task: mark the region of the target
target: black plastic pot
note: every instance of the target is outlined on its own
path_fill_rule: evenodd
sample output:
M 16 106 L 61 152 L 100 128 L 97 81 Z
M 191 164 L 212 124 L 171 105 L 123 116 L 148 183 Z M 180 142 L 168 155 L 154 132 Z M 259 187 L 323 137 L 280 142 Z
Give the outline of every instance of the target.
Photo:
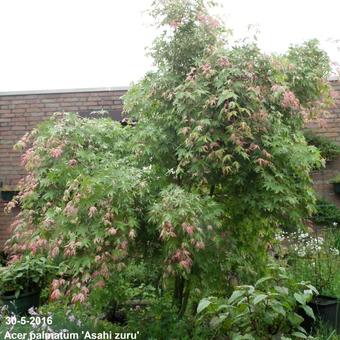
M 25 314 L 28 310 L 29 308 L 33 307 L 37 307 L 39 306 L 40 294 L 40 290 L 36 291 L 23 293 L 16 298 L 15 295 L 4 295 L 0 296 L 0 299 L 3 305 L 7 305 L 9 312 L 11 312 L 18 315 Z
M 340 183 L 333 183 L 334 192 L 337 194 L 340 194 Z
M 340 335 L 340 301 L 338 298 L 326 296 L 319 295 L 310 302 L 309 305 L 313 310 L 314 314 L 316 318 L 327 324 L 331 328 L 335 330 Z M 303 313 L 304 321 L 302 325 L 309 333 L 312 330 L 315 323 L 314 320 Z

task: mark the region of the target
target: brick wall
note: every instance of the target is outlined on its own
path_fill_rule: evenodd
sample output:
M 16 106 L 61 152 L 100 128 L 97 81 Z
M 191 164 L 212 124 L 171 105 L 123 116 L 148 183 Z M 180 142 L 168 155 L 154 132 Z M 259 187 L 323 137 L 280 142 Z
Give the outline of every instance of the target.
M 314 172 L 312 176 L 314 183 L 314 187 L 320 196 L 331 202 L 335 204 L 340 208 L 340 194 L 335 194 L 333 189 L 333 185 L 328 182 L 332 179 L 336 174 L 340 172 L 340 158 L 337 159 L 333 161 L 327 162 L 326 168 L 320 171 Z
M 65 111 L 77 112 L 82 115 L 87 115 L 94 111 L 103 109 L 107 111 L 111 117 L 117 120 L 121 118 L 122 102 L 121 97 L 126 91 L 125 87 L 115 89 L 104 89 L 53 91 L 32 92 L 22 93 L 0 93 L 0 190 L 10 191 L 16 189 L 16 185 L 19 179 L 25 175 L 25 171 L 20 165 L 20 153 L 13 151 L 13 145 L 28 131 L 32 130 L 37 124 L 57 111 Z M 3 210 L 5 202 L 0 197 L 0 249 L 10 232 L 9 227 L 14 216 L 4 214 Z
M 335 107 L 329 110 L 329 113 L 327 117 L 325 117 L 325 124 L 320 125 L 317 121 L 309 123 L 307 127 L 312 130 L 317 134 L 328 138 L 340 144 L 340 81 L 332 81 L 331 83 L 336 97 L 335 102 Z M 320 171 L 314 172 L 313 175 L 314 186 L 317 191 L 319 195 L 330 201 L 334 203 L 340 208 L 340 195 L 334 193 L 332 184 L 329 183 L 330 179 L 334 177 L 340 170 L 340 157 L 333 161 L 327 163 L 326 168 Z

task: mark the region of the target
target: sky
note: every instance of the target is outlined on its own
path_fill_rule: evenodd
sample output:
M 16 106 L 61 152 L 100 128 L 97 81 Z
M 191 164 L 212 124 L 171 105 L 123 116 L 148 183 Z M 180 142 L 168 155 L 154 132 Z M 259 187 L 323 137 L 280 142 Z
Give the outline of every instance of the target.
M 16 91 L 128 86 L 137 81 L 152 67 L 152 61 L 146 55 L 145 47 L 150 45 L 156 33 L 146 12 L 153 0 L 0 0 L 0 30 L 1 34 L 0 73 L 0 91 Z M 320 40 L 322 48 L 326 50 L 333 61 L 340 63 L 340 0 L 221 0 L 223 7 L 218 9 L 219 14 L 233 31 L 237 39 L 247 34 L 248 25 L 256 26 L 259 31 L 258 44 L 265 53 L 283 53 L 290 44 L 296 44 L 315 37 Z

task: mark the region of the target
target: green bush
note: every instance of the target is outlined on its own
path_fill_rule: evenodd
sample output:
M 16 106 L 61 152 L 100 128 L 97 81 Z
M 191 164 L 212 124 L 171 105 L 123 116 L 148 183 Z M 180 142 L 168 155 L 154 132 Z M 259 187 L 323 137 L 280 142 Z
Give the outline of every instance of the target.
M 250 285 L 238 286 L 229 298 L 225 299 L 210 298 L 201 300 L 197 310 L 198 314 L 201 316 L 199 320 L 203 325 L 209 320 L 209 326 L 214 329 L 221 336 L 226 336 L 232 339 L 272 339 L 273 337 L 283 339 L 287 337 L 300 338 L 306 338 L 306 331 L 300 326 L 304 319 L 297 313 L 299 309 L 303 309 L 306 314 L 315 319 L 313 311 L 307 304 L 317 292 L 314 287 L 303 282 L 296 284 L 288 275 L 283 268 L 278 268 L 279 272 L 269 276 L 259 279 L 254 286 Z
M 232 281 L 251 282 L 264 270 L 268 255 L 267 249 L 279 225 L 301 225 L 305 217 L 314 211 L 315 195 L 310 176 L 311 169 L 323 163 L 318 149 L 307 145 L 301 129 L 306 118 L 324 110 L 330 102 L 330 86 L 327 79 L 330 69 L 329 58 L 314 39 L 299 46 L 291 46 L 285 55 L 266 55 L 255 44 L 245 41 L 230 45 L 226 44 L 227 30 L 219 20 L 211 16 L 203 0 L 156 0 L 151 11 L 162 33 L 152 46 L 155 68 L 124 95 L 124 109 L 138 124 L 125 126 L 106 118 L 83 118 L 73 113 L 57 113 L 17 143 L 17 149 L 25 150 L 21 160 L 29 174 L 20 185 L 20 192 L 8 205 L 8 210 L 19 204 L 23 210 L 16 220 L 17 227 L 7 249 L 9 253 L 34 253 L 36 257 L 45 254 L 60 267 L 50 287 L 50 299 L 83 306 L 91 311 L 93 300 L 98 307 L 112 302 L 122 305 L 133 297 L 150 295 L 150 309 L 145 312 L 146 323 L 160 312 L 162 321 L 147 331 L 163 339 L 182 328 L 182 323 L 175 321 L 174 308 L 179 319 L 188 317 L 188 307 L 193 305 L 197 295 L 222 293 L 231 288 Z M 130 265 L 143 263 L 152 275 L 144 275 Z M 161 299 L 164 295 L 172 298 L 171 304 Z
M 192 339 L 192 335 L 194 331 L 194 322 L 187 317 L 182 319 L 178 319 L 176 307 L 172 305 L 171 298 L 167 297 L 160 297 L 157 301 L 153 301 L 153 303 L 146 307 L 132 309 L 128 311 L 128 320 L 127 329 L 137 329 L 140 331 L 142 339 L 180 339 L 187 340 Z
M 6 266 L 0 268 L 0 295 L 10 295 L 15 294 L 17 297 L 20 293 L 31 292 L 43 287 L 49 274 L 56 271 L 56 267 L 52 266 L 45 257 L 36 257 L 27 255 L 21 258 L 16 261 L 11 263 Z
M 311 131 L 306 131 L 304 134 L 305 138 L 309 145 L 312 145 L 318 148 L 322 157 L 327 161 L 335 160 L 340 154 L 340 147 L 339 145 L 328 138 L 321 136 L 320 136 L 316 134 Z
M 316 208 L 316 212 L 313 217 L 314 222 L 318 225 L 320 226 L 333 227 L 340 226 L 340 209 L 334 204 L 320 197 L 317 201 Z
M 317 288 L 320 294 L 340 297 L 340 246 L 340 231 L 334 228 L 332 229 L 321 229 L 317 235 L 304 232 L 286 234 L 283 241 L 285 250 L 285 255 L 290 273 L 294 276 L 296 281 L 307 281 Z

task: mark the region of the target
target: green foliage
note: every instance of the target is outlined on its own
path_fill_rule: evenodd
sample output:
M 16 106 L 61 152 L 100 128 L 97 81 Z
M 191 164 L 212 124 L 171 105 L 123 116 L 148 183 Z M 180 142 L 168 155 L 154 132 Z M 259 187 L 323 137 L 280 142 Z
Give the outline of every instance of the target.
M 176 77 L 183 78 L 197 60 L 204 57 L 204 52 L 208 46 L 212 46 L 219 43 L 218 36 L 225 32 L 225 27 L 218 25 L 217 20 L 209 16 L 208 10 L 209 6 L 206 6 L 206 2 L 202 0 L 192 1 L 187 1 L 183 0 L 175 1 L 165 0 L 167 1 L 154 1 L 150 14 L 155 20 L 155 24 L 163 30 L 162 34 L 154 41 L 153 48 L 151 48 L 150 53 L 159 69 L 165 72 L 170 73 Z
M 320 136 L 316 134 L 311 131 L 304 131 L 304 136 L 309 145 L 312 145 L 318 148 L 322 157 L 327 161 L 335 160 L 339 155 L 340 153 L 340 146 L 328 138 L 321 136 Z
M 129 240 L 132 241 L 136 236 L 140 211 L 149 170 L 135 167 L 124 150 L 126 139 L 130 132 L 128 128 L 122 128 L 120 124 L 109 119 L 98 119 L 94 125 L 94 119 L 82 119 L 73 114 L 57 115 L 40 126 L 38 131 L 31 133 L 30 138 L 37 134 L 34 151 L 30 149 L 23 157 L 27 169 L 31 172 L 22 185 L 22 190 L 17 199 L 21 204 L 23 211 L 16 222 L 18 226 L 12 240 L 13 244 L 11 251 L 19 252 L 31 250 L 38 255 L 46 253 L 60 268 L 59 274 L 62 279 L 82 278 L 82 282 L 88 282 L 91 274 L 96 273 L 95 279 L 91 281 L 92 287 L 109 275 L 113 265 L 119 272 L 124 265 L 123 260 L 126 256 Z M 64 293 L 72 286 L 58 286 L 57 295 Z M 87 289 L 82 291 L 72 284 L 78 294 L 86 295 Z M 34 223 L 35 229 L 31 228 L 30 223 Z
M 323 81 L 330 71 L 330 61 L 326 52 L 320 49 L 318 40 L 314 39 L 304 43 L 300 46 L 290 46 L 287 56 L 287 61 L 289 65 L 286 75 L 293 91 L 299 98 L 300 102 L 307 102 L 307 108 L 315 102 L 319 102 L 322 110 L 326 109 L 332 101 L 329 92 L 329 85 Z M 320 95 L 325 96 L 323 104 L 320 101 Z
M 294 276 L 296 280 L 303 280 L 311 282 L 318 290 L 322 295 L 340 296 L 339 274 L 340 266 L 340 250 L 339 246 L 340 232 L 335 228 L 333 229 L 324 229 L 317 235 L 313 235 L 306 233 L 300 232 L 286 235 L 283 239 L 285 259 L 287 260 L 289 270 Z
M 194 332 L 192 320 L 183 319 L 179 321 L 177 313 L 178 313 L 177 309 L 173 306 L 169 297 L 161 297 L 151 305 L 144 307 L 132 309 L 128 312 L 128 319 L 129 321 L 126 327 L 128 329 L 139 329 L 142 339 L 161 339 L 165 338 L 170 339 L 181 339 L 188 340 L 194 338 L 190 335 Z
M 330 180 L 330 183 L 335 184 L 339 184 L 340 182 L 340 173 L 338 173 L 335 177 Z
M 87 312 L 92 315 L 109 314 L 114 315 L 117 311 L 122 310 L 126 312 L 129 306 L 125 305 L 126 301 L 140 301 L 144 304 L 148 304 L 155 303 L 160 296 L 160 286 L 158 288 L 159 274 L 148 262 L 148 267 L 142 262 L 132 262 L 127 265 L 124 271 L 117 273 L 109 278 L 106 283 L 105 288 L 101 287 L 96 287 L 93 291 L 89 298 L 90 303 Z
M 223 211 L 219 205 L 209 196 L 205 196 L 193 193 L 187 192 L 178 186 L 171 185 L 160 192 L 160 201 L 154 204 L 150 213 L 150 221 L 160 227 L 160 238 L 167 242 L 164 250 L 166 253 L 165 257 L 168 264 L 167 270 L 168 274 L 179 271 L 181 275 L 185 275 L 191 271 L 192 265 L 199 266 L 204 264 L 205 253 L 200 255 L 207 245 L 213 247 L 214 243 L 210 239 L 216 232 L 214 229 L 221 227 L 221 219 Z M 193 263 L 192 257 L 198 259 Z
M 314 216 L 313 215 L 313 220 L 316 224 L 320 226 L 333 227 L 340 225 L 340 210 L 335 204 L 331 203 L 326 200 L 321 198 L 317 200 L 316 208 L 316 212 Z
M 173 308 L 181 319 L 187 317 L 188 306 L 193 307 L 203 293 L 224 294 L 236 284 L 251 283 L 264 273 L 268 257 L 267 250 L 278 227 L 302 225 L 304 218 L 313 212 L 315 199 L 310 176 L 310 170 L 323 163 L 318 150 L 307 144 L 302 132 L 304 121 L 322 111 L 330 100 L 327 76 L 329 60 L 314 40 L 299 47 L 292 47 L 285 55 L 273 56 L 263 54 L 254 43 L 243 42 L 230 46 L 227 40 L 227 31 L 219 20 L 211 16 L 203 0 L 155 1 L 151 13 L 163 32 L 150 49 L 156 68 L 132 87 L 124 97 L 124 109 L 138 124 L 124 127 L 104 117 L 83 118 L 74 113 L 57 113 L 18 143 L 16 148 L 26 150 L 21 160 L 29 174 L 20 185 L 20 192 L 7 208 L 20 204 L 23 209 L 16 222 L 17 228 L 7 248 L 7 253 L 46 256 L 60 268 L 52 283 L 50 299 L 74 304 L 76 309 L 84 305 L 90 310 L 91 303 L 107 308 L 110 303 L 121 306 L 132 298 L 148 299 L 152 306 L 140 317 L 146 322 L 159 313 L 162 305 L 170 317 L 163 315 L 151 333 L 158 337 L 163 327 L 173 334 L 175 326 L 164 327 L 174 316 Z M 138 265 L 145 266 L 146 270 L 138 271 Z M 169 308 L 170 295 L 174 307 Z
M 204 324 L 209 320 L 209 326 L 215 329 L 216 334 L 228 336 L 232 339 L 271 339 L 275 336 L 281 338 L 307 338 L 306 332 L 300 325 L 304 319 L 297 313 L 298 309 L 303 309 L 307 315 L 315 319 L 313 311 L 307 304 L 317 292 L 315 288 L 309 284 L 301 283 L 297 284 L 288 277 L 283 268 L 278 268 L 278 273 L 272 272 L 273 276 L 264 277 L 258 280 L 254 286 L 250 285 L 245 285 L 237 287 L 228 299 L 207 298 L 200 301 L 197 310 L 198 315 L 200 315 L 199 322 Z
M 31 292 L 42 287 L 44 284 L 45 280 L 50 273 L 56 270 L 56 267 L 49 264 L 47 259 L 43 257 L 38 257 L 26 256 L 17 261 L 0 268 L 0 295 L 14 295 L 18 296 L 20 293 Z
M 337 334 L 335 330 L 330 327 L 329 326 L 327 323 L 322 323 L 321 321 L 317 324 L 315 337 L 316 339 L 325 340 L 338 340 L 340 339 L 340 335 Z

